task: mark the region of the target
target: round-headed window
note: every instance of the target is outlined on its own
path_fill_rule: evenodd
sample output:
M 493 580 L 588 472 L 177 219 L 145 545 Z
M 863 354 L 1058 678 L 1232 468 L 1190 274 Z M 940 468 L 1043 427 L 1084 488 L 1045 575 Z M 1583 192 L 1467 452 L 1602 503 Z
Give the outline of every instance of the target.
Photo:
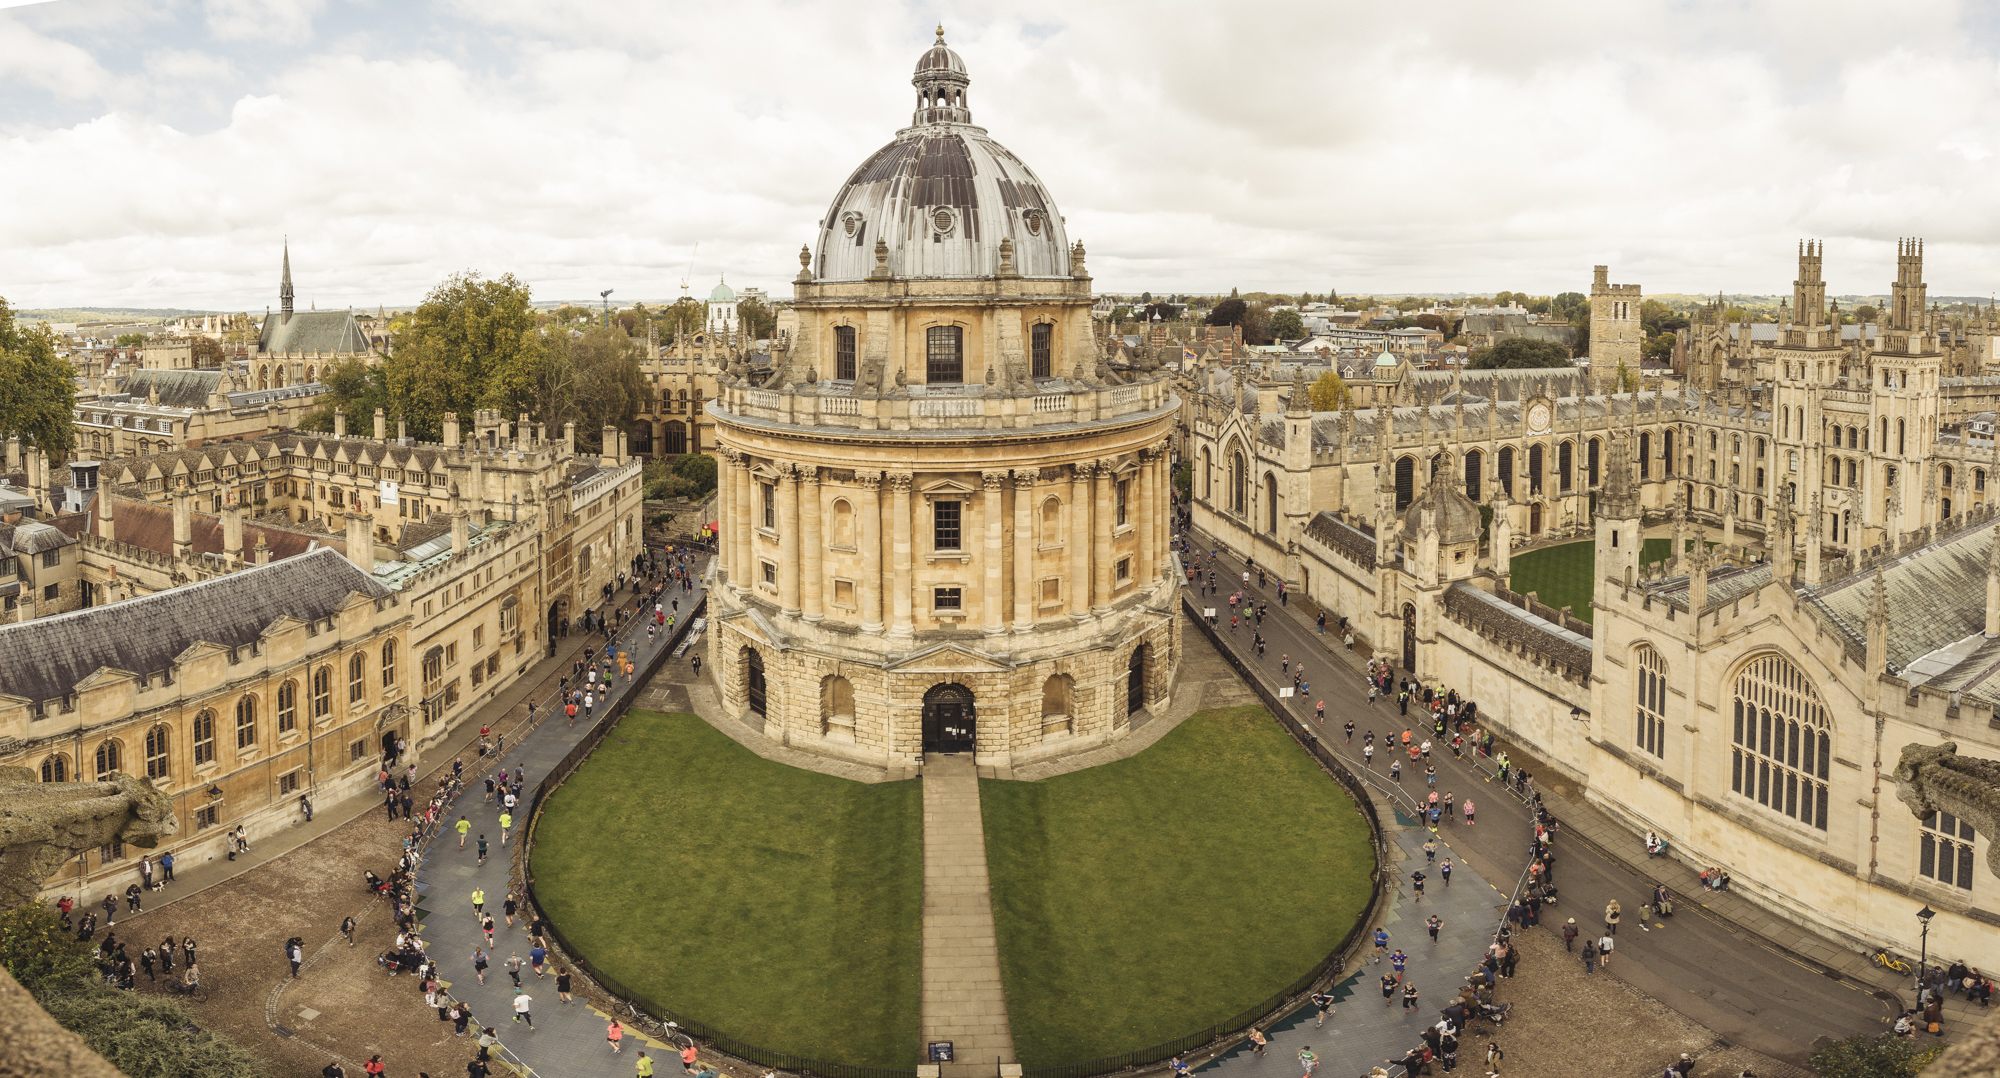
M 947 209 L 940 208 L 933 211 L 932 219 L 935 230 L 941 234 L 947 234 L 951 232 L 954 221 L 952 213 Z
M 1025 223 L 1031 235 L 1039 235 L 1042 227 L 1042 216 L 1039 211 L 1029 210 L 1024 213 Z

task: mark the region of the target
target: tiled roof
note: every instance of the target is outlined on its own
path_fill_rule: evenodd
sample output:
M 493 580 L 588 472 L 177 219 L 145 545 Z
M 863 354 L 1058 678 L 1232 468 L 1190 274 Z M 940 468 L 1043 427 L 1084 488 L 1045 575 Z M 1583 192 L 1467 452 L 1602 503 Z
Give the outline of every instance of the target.
M 206 408 L 222 377 L 220 370 L 175 370 L 141 369 L 130 372 L 120 390 L 138 401 L 148 401 L 156 388 L 160 406 L 197 409 Z
M 308 311 L 288 314 L 267 314 L 260 330 L 259 349 L 264 352 L 357 353 L 369 351 L 368 339 L 350 311 Z
M 13 525 L 0 524 L 0 556 L 29 556 L 60 548 L 75 542 L 73 538 L 51 524 L 33 520 L 24 519 Z
M 121 499 L 113 508 L 114 537 L 117 541 L 161 553 L 171 553 L 173 549 L 173 521 L 170 507 Z M 345 551 L 344 536 L 317 536 L 246 522 L 242 525 L 245 549 L 253 551 L 261 535 L 274 562 L 309 552 L 315 545 Z M 242 552 L 225 550 L 223 523 L 219 516 L 202 513 L 190 513 L 190 537 L 194 553 L 220 555 Z
M 144 674 L 166 670 L 196 641 L 235 648 L 253 643 L 278 618 L 288 616 L 309 622 L 327 619 L 355 592 L 380 601 L 392 592 L 329 549 L 120 602 L 0 627 L 0 693 L 41 701 L 61 697 L 103 667 Z

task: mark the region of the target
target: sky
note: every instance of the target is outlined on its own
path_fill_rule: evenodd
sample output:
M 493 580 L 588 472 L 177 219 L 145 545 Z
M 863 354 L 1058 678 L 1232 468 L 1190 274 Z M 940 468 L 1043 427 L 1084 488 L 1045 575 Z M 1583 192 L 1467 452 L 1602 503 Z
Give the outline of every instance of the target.
M 1594 264 L 1650 293 L 1788 293 L 1800 238 L 1823 240 L 1830 292 L 1869 295 L 1887 290 L 1898 236 L 1924 236 L 1932 295 L 1991 295 L 2000 280 L 2000 3 L 1717 0 L 1403 4 L 1318 2 L 682 3 L 546 0 L 0 0 L 0 295 L 17 307 L 110 306 L 258 311 L 275 303 L 281 246 L 288 235 L 300 307 L 409 305 L 452 272 L 515 273 L 543 300 L 664 300 L 726 280 L 787 297 L 798 254 L 849 172 L 910 120 L 910 71 L 940 22 L 970 71 L 973 118 L 1038 172 L 1088 256 L 1099 291 L 1587 292 Z

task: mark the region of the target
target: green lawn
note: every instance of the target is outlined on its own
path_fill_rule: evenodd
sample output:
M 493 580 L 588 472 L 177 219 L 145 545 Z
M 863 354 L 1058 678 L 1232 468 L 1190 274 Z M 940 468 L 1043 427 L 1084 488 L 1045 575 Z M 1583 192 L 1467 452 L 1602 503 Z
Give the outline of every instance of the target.
M 532 856 L 538 894 L 551 918 L 575 948 L 629 989 L 757 1045 L 840 1063 L 912 1066 L 919 1045 L 922 876 L 921 791 L 915 780 L 869 786 L 763 760 L 694 716 L 634 710 L 548 802 L 536 832 Z
M 1593 596 L 1594 542 L 1586 540 L 1537 550 L 1510 557 L 1510 589 L 1520 595 L 1536 591 L 1539 602 L 1556 609 L 1570 605 L 1574 616 L 1586 622 L 1594 620 L 1590 604 Z
M 1348 795 L 1258 706 L 1200 711 L 1136 757 L 1037 782 L 981 780 L 981 799 L 1004 981 L 1018 1058 L 1028 1068 L 1080 1061 L 1154 1045 L 1229 1018 L 1282 990 L 1336 946 L 1367 906 L 1374 859 L 1365 821 Z

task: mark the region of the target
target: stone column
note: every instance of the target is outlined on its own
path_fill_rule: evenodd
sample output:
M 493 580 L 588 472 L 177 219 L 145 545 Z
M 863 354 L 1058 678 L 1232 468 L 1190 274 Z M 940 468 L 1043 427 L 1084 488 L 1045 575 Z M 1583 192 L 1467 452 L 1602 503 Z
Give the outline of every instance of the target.
M 800 613 L 800 562 L 802 555 L 800 538 L 799 475 L 798 466 L 782 461 L 779 466 L 778 491 L 778 516 L 777 527 L 780 551 L 778 571 L 780 605 L 785 616 L 797 617 Z
M 733 534 L 735 530 L 733 512 L 735 493 L 733 451 L 723 450 L 718 453 L 718 498 L 716 519 L 724 536 L 718 536 L 718 550 L 722 577 L 731 583 L 738 582 L 738 568 L 733 562 Z
M 1138 518 L 1134 529 L 1136 553 L 1134 569 L 1135 584 L 1141 587 L 1150 587 L 1155 573 L 1155 555 L 1154 528 L 1156 511 L 1158 454 L 1149 446 L 1140 453 L 1139 488 L 1137 503 Z
M 856 482 L 861 491 L 859 509 L 857 513 L 859 529 L 858 542 L 862 559 L 862 567 L 857 586 L 861 631 L 879 634 L 883 629 L 883 584 L 882 503 L 880 492 L 882 473 L 878 471 L 858 471 L 856 475 Z
M 1002 469 L 982 472 L 983 488 L 981 507 L 985 536 L 983 556 L 984 584 L 981 599 L 983 630 L 986 635 L 999 635 L 1005 632 L 1005 595 L 1002 572 L 1003 550 L 1003 493 L 1008 473 Z
M 1080 461 L 1073 464 L 1070 504 L 1070 517 L 1065 537 L 1070 560 L 1069 587 L 1069 612 L 1073 618 L 1080 620 L 1088 616 L 1091 592 L 1090 566 L 1092 542 L 1091 474 L 1096 464 L 1089 461 Z
M 1023 469 L 1014 472 L 1014 566 L 1013 579 L 1015 632 L 1032 631 L 1038 597 L 1034 593 L 1034 522 L 1036 471 Z
M 753 503 L 757 500 L 750 468 L 750 459 L 739 451 L 732 454 L 731 480 L 734 487 L 732 502 L 733 517 L 728 523 L 730 534 L 728 544 L 731 552 L 732 580 L 740 591 L 747 592 L 755 588 L 759 578 L 758 568 L 752 560 Z
M 819 469 L 811 466 L 800 466 L 801 544 L 804 552 L 801 587 L 801 604 L 805 620 L 812 622 L 822 621 L 824 615 L 824 547 L 822 539 L 821 489 Z
M 912 526 L 911 513 L 913 472 L 891 472 L 887 477 L 891 487 L 892 564 L 893 568 L 891 606 L 893 613 L 891 635 L 909 637 L 913 635 L 912 610 Z
M 1091 578 L 1093 595 L 1092 602 L 1093 613 L 1103 613 L 1109 609 L 1112 592 L 1113 533 L 1116 525 L 1112 491 L 1114 461 L 1108 459 L 1097 462 L 1095 478 L 1095 512 L 1091 535 L 1094 549 Z

